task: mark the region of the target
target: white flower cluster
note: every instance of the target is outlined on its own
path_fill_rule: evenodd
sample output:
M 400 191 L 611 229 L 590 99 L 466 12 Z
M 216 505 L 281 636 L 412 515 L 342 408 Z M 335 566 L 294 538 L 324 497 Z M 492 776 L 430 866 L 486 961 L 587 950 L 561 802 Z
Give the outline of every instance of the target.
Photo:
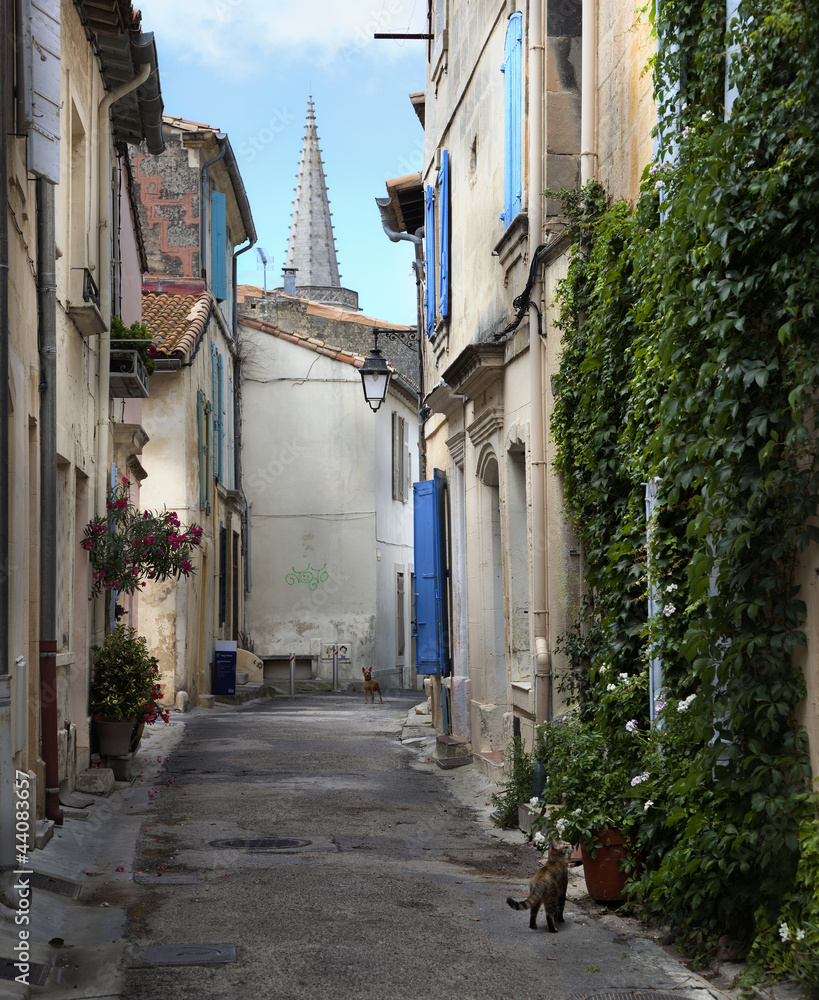
M 664 606 L 662 610 L 665 617 L 669 617 L 675 612 L 676 608 L 674 605 L 669 603 Z
M 682 712 L 686 710 L 691 705 L 697 695 L 691 694 L 686 698 L 680 701 L 677 707 L 678 712 Z
M 538 846 L 544 844 L 546 839 L 542 832 L 539 831 L 534 834 L 533 838 L 533 842 Z
M 617 689 L 617 685 L 614 683 L 609 683 L 606 688 L 606 691 L 609 692 L 615 691 Z
M 778 929 L 779 936 L 783 942 L 790 940 L 790 930 L 787 923 L 783 922 Z M 797 928 L 794 934 L 794 939 L 798 942 L 805 939 L 806 933 L 803 928 Z
M 644 782 L 649 779 L 649 772 L 643 772 L 643 773 L 632 778 L 630 783 L 632 787 Z

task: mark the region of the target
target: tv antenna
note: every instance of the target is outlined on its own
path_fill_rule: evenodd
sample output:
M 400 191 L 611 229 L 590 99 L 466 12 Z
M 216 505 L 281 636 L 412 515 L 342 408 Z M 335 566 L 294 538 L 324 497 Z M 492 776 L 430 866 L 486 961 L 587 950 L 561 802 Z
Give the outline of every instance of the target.
M 268 265 L 272 265 L 273 259 L 264 248 L 256 247 L 254 249 L 258 259 L 257 270 L 263 270 L 263 287 L 264 291 L 262 312 L 266 317 L 267 313 L 268 298 L 267 295 L 267 271 Z

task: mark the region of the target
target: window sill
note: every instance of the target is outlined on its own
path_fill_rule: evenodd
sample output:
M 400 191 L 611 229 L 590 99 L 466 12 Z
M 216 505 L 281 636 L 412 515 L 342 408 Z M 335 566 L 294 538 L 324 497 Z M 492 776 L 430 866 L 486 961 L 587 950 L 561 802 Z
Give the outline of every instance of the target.
M 516 263 L 523 258 L 528 248 L 528 237 L 529 233 L 528 216 L 524 210 L 516 215 L 492 250 L 492 255 L 497 256 L 502 267 L 507 274 Z

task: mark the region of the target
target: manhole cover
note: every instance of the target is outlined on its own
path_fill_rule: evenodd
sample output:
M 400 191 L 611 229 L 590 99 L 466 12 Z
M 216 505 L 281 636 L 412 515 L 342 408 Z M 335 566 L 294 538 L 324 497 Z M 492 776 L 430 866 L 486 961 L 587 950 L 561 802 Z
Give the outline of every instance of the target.
M 69 896 L 71 898 L 78 899 L 82 889 L 81 885 L 56 877 L 38 873 L 32 873 L 29 877 L 29 882 L 32 887 L 38 888 L 48 892 Z
M 36 986 L 46 986 L 50 967 L 35 963 L 29 961 L 28 966 L 28 976 L 27 981 L 29 985 Z M 21 970 L 15 963 L 7 959 L 0 959 L 0 980 L 9 980 L 14 981 L 17 977 L 21 975 Z
M 236 839 L 217 840 L 210 842 L 210 846 L 240 850 L 273 850 L 302 848 L 310 845 L 312 841 L 292 838 L 260 838 L 256 839 L 234 838 Z
M 171 966 L 224 964 L 236 962 L 236 952 L 235 945 L 228 943 L 221 944 L 192 944 L 156 945 L 134 950 L 126 955 L 125 960 L 128 966 L 134 968 L 147 968 L 161 966 Z

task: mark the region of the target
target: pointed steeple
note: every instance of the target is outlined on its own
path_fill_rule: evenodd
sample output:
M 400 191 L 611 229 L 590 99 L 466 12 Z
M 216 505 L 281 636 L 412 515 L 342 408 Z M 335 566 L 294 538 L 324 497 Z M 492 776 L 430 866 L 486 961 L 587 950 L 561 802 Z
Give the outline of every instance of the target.
M 297 179 L 285 269 L 295 269 L 295 294 L 300 297 L 357 310 L 358 306 L 358 294 L 341 286 L 326 180 L 317 132 L 313 100 L 311 95 L 308 101 L 307 119 Z

